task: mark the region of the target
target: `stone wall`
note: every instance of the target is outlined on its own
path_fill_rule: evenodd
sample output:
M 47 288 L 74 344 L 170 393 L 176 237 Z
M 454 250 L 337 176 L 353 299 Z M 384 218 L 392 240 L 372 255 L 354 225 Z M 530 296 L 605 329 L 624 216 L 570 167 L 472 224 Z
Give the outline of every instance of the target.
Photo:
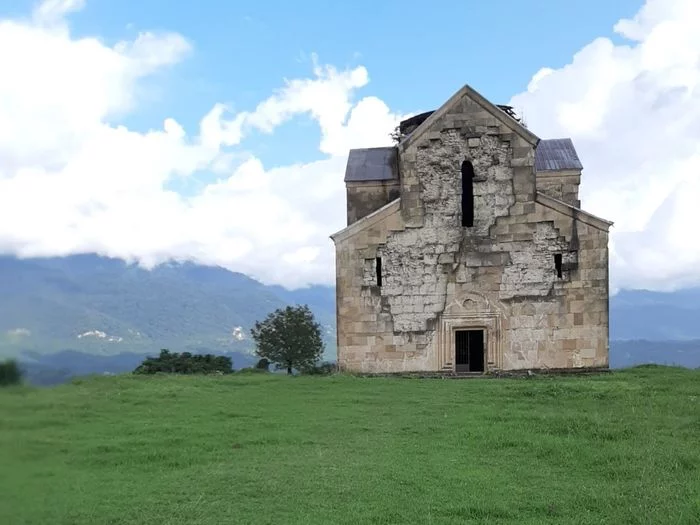
M 379 209 L 390 202 L 398 198 L 400 193 L 399 184 L 398 180 L 391 181 L 382 181 L 350 182 L 346 183 L 347 209 L 347 224 L 349 225 Z
M 336 238 L 338 313 L 338 360 L 342 369 L 369 372 L 384 372 L 452 369 L 454 328 L 487 328 L 487 369 L 508 369 L 607 365 L 607 224 L 537 193 L 533 163 L 535 138 L 515 133 L 511 127 L 465 95 L 446 112 L 437 112 L 428 119 L 429 131 L 400 145 L 401 199 L 348 229 Z M 466 159 L 472 161 L 475 173 L 474 190 L 475 218 L 473 228 L 461 227 L 461 162 Z M 382 258 L 382 286 L 377 286 L 376 257 Z M 562 254 L 562 276 L 558 277 L 553 257 Z
M 581 174 L 581 170 L 567 170 L 565 171 L 546 171 L 537 173 L 537 189 L 546 194 L 562 201 L 575 207 L 580 208 L 581 204 L 579 197 L 579 189 Z

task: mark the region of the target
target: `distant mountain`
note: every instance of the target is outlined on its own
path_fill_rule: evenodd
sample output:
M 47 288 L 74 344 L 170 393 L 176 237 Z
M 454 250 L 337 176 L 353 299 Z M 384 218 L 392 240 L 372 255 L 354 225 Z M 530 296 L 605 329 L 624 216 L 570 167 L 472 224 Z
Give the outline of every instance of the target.
M 700 339 L 686 341 L 665 341 L 633 340 L 629 341 L 611 340 L 610 345 L 610 368 L 622 368 L 644 364 L 674 365 L 690 368 L 700 368 Z
M 22 259 L 0 256 L 0 356 L 20 355 L 26 369 L 43 382 L 85 373 L 119 373 L 132 370 L 146 354 L 155 354 L 161 349 L 232 355 L 236 369 L 252 363 L 250 328 L 274 309 L 291 304 L 308 304 L 323 327 L 328 359 L 335 359 L 335 295 L 333 287 L 317 286 L 291 291 L 279 286 L 267 286 L 242 274 L 220 268 L 187 263 L 166 264 L 149 271 L 119 260 L 93 255 L 78 255 L 70 257 Z M 610 299 L 611 365 L 617 367 L 648 362 L 700 367 L 700 288 L 667 293 L 643 291 L 623 291 Z
M 659 341 L 700 339 L 700 288 L 691 288 L 672 292 L 654 292 L 643 290 L 622 290 L 610 299 L 610 338 L 616 340 L 655 340 Z
M 256 320 L 260 320 L 277 308 L 290 304 L 308 304 L 323 327 L 329 357 L 335 355 L 335 312 L 327 307 L 335 295 L 332 288 L 316 287 L 294 291 L 274 286 L 266 286 L 244 275 L 219 268 L 186 263 L 165 264 L 149 271 L 122 261 L 93 255 L 79 255 L 70 257 L 21 260 L 13 257 L 0 257 L 0 355 L 14 355 L 30 352 L 41 354 L 69 351 L 107 355 L 130 353 L 144 354 L 166 348 L 176 351 L 245 353 L 251 351 L 250 330 Z

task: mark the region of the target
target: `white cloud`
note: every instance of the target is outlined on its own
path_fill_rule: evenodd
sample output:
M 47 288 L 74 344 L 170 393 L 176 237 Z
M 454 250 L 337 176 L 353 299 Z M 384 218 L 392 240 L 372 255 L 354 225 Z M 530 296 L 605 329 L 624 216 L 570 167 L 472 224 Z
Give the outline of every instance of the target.
M 169 259 L 193 259 L 203 263 L 218 264 L 262 279 L 291 286 L 333 281 L 334 267 L 332 244 L 327 235 L 344 226 L 342 177 L 348 147 L 385 144 L 397 119 L 381 101 L 369 97 L 353 103 L 354 91 L 368 83 L 368 72 L 362 67 L 342 71 L 315 63 L 312 79 L 293 79 L 251 111 L 233 114 L 219 103 L 201 120 L 197 136 L 190 136 L 174 118 L 165 118 L 162 129 L 141 133 L 109 123 L 138 108 L 138 81 L 182 60 L 190 51 L 190 45 L 182 35 L 143 33 L 135 41 L 123 41 L 111 48 L 94 38 L 72 38 L 65 15 L 84 6 L 81 0 L 47 0 L 36 9 L 32 21 L 0 20 L 0 48 L 22 51 L 0 55 L 0 67 L 4 80 L 0 85 L 0 250 L 24 256 L 58 255 L 91 251 L 154 265 Z M 252 129 L 270 133 L 279 125 L 300 114 L 308 114 L 319 123 L 322 133 L 320 148 L 327 158 L 314 163 L 267 169 L 253 156 L 233 170 L 231 147 L 238 146 Z M 173 178 L 187 179 L 202 169 L 224 177 L 187 198 L 166 189 Z
M 80 339 L 91 337 L 104 340 L 110 342 L 122 342 L 123 338 L 119 336 L 108 336 L 105 332 L 97 330 L 91 330 L 93 331 L 88 331 L 77 335 L 77 338 Z
M 192 50 L 186 38 L 176 33 L 145 33 L 111 47 L 95 38 L 73 38 L 65 15 L 84 6 L 82 0 L 47 0 L 35 10 L 31 21 L 0 21 L 0 48 L 22 51 L 0 55 L 0 209 L 0 250 L 25 255 L 52 255 L 91 251 L 153 265 L 171 258 L 218 264 L 272 282 L 293 286 L 314 282 L 333 283 L 333 246 L 327 236 L 344 225 L 343 173 L 348 148 L 388 144 L 388 134 L 400 118 L 375 96 L 355 100 L 356 91 L 369 83 L 365 67 L 341 70 L 315 62 L 311 78 L 285 80 L 282 87 L 249 111 L 233 112 L 223 104 L 214 105 L 194 134 L 165 114 L 162 128 L 141 133 L 110 123 L 137 109 L 140 80 L 182 61 Z M 541 137 L 572 136 L 585 165 L 582 193 L 585 209 L 616 222 L 610 247 L 613 286 L 661 288 L 700 282 L 700 246 L 693 242 L 695 225 L 700 221 L 700 93 L 700 3 L 694 0 L 649 0 L 633 19 L 620 21 L 614 29 L 628 41 L 621 45 L 600 37 L 579 51 L 565 68 L 544 67 L 534 75 L 526 91 L 510 102 L 524 111 L 529 125 Z M 320 152 L 326 156 L 317 162 L 270 168 L 241 148 L 251 131 L 269 133 L 301 113 L 315 119 L 321 130 Z M 221 177 L 187 197 L 166 189 L 173 180 L 189 181 L 201 170 Z M 233 157 L 245 160 L 234 168 Z
M 535 74 L 526 92 L 513 97 L 511 103 L 524 111 L 530 128 L 542 138 L 569 136 L 573 138 L 584 165 L 582 192 L 583 208 L 616 222 L 611 241 L 611 276 L 613 287 L 642 287 L 663 289 L 700 283 L 700 247 L 695 230 L 700 223 L 700 63 L 700 3 L 695 0 L 649 0 L 633 19 L 619 21 L 614 30 L 627 40 L 620 46 L 605 38 L 596 39 L 577 53 L 570 64 L 558 69 L 546 68 Z
M 34 18 L 37 23 L 54 24 L 62 22 L 65 15 L 71 12 L 81 10 L 85 5 L 85 0 L 45 0 L 38 5 L 34 11 Z
M 241 341 L 245 339 L 246 339 L 246 337 L 245 330 L 240 326 L 233 328 L 231 336 L 234 340 Z
M 5 333 L 10 337 L 19 339 L 20 338 L 27 337 L 31 336 L 31 332 L 29 329 L 23 328 L 16 328 L 14 329 L 9 330 Z

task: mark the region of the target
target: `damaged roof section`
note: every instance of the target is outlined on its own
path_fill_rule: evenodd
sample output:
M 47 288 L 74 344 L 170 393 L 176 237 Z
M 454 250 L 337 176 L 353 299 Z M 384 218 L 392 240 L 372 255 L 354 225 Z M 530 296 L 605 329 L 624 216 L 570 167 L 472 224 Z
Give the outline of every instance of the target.
M 431 110 L 414 116 L 404 120 L 400 122 L 399 127 L 399 131 L 401 136 L 407 136 L 428 118 L 435 110 Z
M 535 152 L 535 168 L 537 172 L 548 171 L 573 170 L 581 170 L 583 168 L 573 144 L 571 138 L 557 139 L 541 140 L 537 146 Z
M 396 147 L 382 147 L 378 148 L 372 148 L 354 149 L 350 150 L 345 175 L 345 182 L 385 181 L 398 178 L 397 151 Z

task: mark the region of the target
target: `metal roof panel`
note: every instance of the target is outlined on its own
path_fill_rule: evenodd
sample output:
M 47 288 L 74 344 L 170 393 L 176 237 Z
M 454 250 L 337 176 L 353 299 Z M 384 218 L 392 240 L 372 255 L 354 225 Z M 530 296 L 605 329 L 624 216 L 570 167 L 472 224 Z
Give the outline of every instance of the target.
M 583 168 L 573 144 L 571 138 L 565 138 L 561 139 L 555 139 L 541 140 L 537 146 L 535 153 L 535 168 L 537 172 L 544 171 L 554 171 L 574 169 L 582 170 Z
M 397 151 L 395 147 L 383 147 L 379 148 L 373 148 L 353 149 L 349 152 L 345 175 L 345 182 L 353 182 L 374 181 L 391 180 L 397 178 Z

